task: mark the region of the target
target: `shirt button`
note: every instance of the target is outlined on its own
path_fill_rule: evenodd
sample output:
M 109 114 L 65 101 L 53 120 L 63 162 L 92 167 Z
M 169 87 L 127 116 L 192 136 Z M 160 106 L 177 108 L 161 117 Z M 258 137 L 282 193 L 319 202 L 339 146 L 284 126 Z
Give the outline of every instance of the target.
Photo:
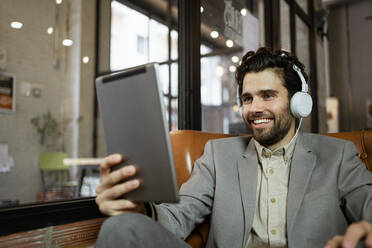
M 274 174 L 274 170 L 273 169 L 269 169 L 269 173 L 272 174 Z
M 274 229 L 272 229 L 271 232 L 271 234 L 275 235 L 276 234 L 276 230 Z
M 266 151 L 264 151 L 264 155 L 266 158 L 270 158 L 270 152 Z
M 276 200 L 275 198 L 271 198 L 270 200 L 273 204 L 274 202 L 275 204 Z

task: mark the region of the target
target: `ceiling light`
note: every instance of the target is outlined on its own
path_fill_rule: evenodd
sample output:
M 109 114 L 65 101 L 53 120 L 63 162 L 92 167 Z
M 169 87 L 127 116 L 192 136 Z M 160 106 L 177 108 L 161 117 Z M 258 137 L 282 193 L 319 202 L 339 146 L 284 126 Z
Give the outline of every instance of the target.
M 62 3 L 62 0 L 56 0 L 56 4 L 58 4 L 58 5 Z
M 242 8 L 240 12 L 242 16 L 246 16 L 247 12 L 247 9 L 243 8 L 243 10 Z
M 72 40 L 68 39 L 64 39 L 62 42 L 63 45 L 66 46 L 72 46 L 73 42 Z
M 82 60 L 83 62 L 83 63 L 87 64 L 89 61 L 89 57 L 88 56 L 84 56 Z
M 13 22 L 11 22 L 10 26 L 15 29 L 21 29 L 23 25 L 23 23 L 15 21 Z
M 217 31 L 212 31 L 210 34 L 211 37 L 214 38 L 218 38 L 219 34 Z
M 238 63 L 239 61 L 239 57 L 237 56 L 233 56 L 231 59 L 233 63 Z
M 202 14 L 204 10 L 203 6 L 200 6 L 200 11 Z
M 230 48 L 234 46 L 234 44 L 232 40 L 227 40 L 226 42 L 226 46 Z
M 218 77 L 222 77 L 224 73 L 224 68 L 220 65 L 219 64 L 216 68 L 216 74 Z
M 232 65 L 229 67 L 229 71 L 231 72 L 235 72 L 236 70 L 236 66 Z
M 233 107 L 233 111 L 237 113 L 239 111 L 239 107 L 236 103 Z
M 48 27 L 47 32 L 48 34 L 52 34 L 54 31 L 53 27 Z

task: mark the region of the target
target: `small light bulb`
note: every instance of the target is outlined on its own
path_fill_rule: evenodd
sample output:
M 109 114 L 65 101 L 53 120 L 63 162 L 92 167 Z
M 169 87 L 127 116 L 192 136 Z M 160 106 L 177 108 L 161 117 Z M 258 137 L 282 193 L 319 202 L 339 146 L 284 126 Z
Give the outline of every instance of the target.
M 62 3 L 62 0 L 56 0 L 56 4 L 58 4 L 58 5 Z
M 235 72 L 236 70 L 236 66 L 232 65 L 229 67 L 229 71 L 231 72 Z
M 48 34 L 52 34 L 54 31 L 53 27 L 48 27 L 47 32 Z
M 239 57 L 237 56 L 233 56 L 231 59 L 233 63 L 238 63 L 239 61 Z
M 83 62 L 83 63 L 87 64 L 89 61 L 89 57 L 88 56 L 84 56 L 82 60 Z
M 232 40 L 227 40 L 226 42 L 226 46 L 230 48 L 234 46 L 234 44 Z
M 246 16 L 247 12 L 247 9 L 243 8 L 243 10 L 242 8 L 240 12 L 242 16 Z
M 21 29 L 23 27 L 23 23 L 15 21 L 13 22 L 11 22 L 10 26 L 15 29 Z
M 204 10 L 203 6 L 200 6 L 200 12 L 203 13 L 204 11 Z
M 71 39 L 64 39 L 62 42 L 63 45 L 66 46 L 72 46 L 73 42 Z
M 224 73 L 224 68 L 220 65 L 216 67 L 216 74 L 218 77 L 222 77 Z
M 237 113 L 239 111 L 239 107 L 236 103 L 233 107 L 233 111 Z
M 214 38 L 214 39 L 219 37 L 219 33 L 216 31 L 212 31 L 210 34 L 211 37 Z

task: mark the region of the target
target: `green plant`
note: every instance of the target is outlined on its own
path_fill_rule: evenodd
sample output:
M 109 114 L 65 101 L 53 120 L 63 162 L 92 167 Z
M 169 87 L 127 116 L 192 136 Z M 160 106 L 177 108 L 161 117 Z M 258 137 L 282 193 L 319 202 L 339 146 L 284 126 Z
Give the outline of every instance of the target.
M 40 136 L 40 138 L 39 142 L 41 145 L 45 145 L 48 137 L 55 139 L 56 139 L 62 134 L 59 130 L 59 125 L 57 121 L 52 115 L 49 110 L 47 113 L 41 116 L 37 116 L 32 118 L 31 121 L 32 125 L 36 128 L 36 130 Z

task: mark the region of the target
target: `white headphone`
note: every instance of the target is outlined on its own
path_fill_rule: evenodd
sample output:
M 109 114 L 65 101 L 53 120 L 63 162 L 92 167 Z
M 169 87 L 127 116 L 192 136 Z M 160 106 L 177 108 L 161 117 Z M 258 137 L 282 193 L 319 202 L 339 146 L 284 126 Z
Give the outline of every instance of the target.
M 290 108 L 292 115 L 296 118 L 303 118 L 308 116 L 311 112 L 313 103 L 311 97 L 308 93 L 308 86 L 302 73 L 300 69 L 295 65 L 293 65 L 294 72 L 295 71 L 296 71 L 301 80 L 302 86 L 301 91 L 296 92 L 291 98 L 290 103 Z M 239 94 L 239 90 L 240 88 L 238 84 L 237 91 L 237 104 L 239 108 L 240 115 L 242 115 L 242 105 Z
M 308 93 L 308 86 L 306 82 L 300 69 L 295 65 L 293 65 L 293 69 L 296 71 L 300 78 L 302 83 L 302 87 L 301 91 L 296 92 L 291 98 L 290 102 L 290 106 L 291 112 L 295 118 L 303 118 L 308 116 L 311 112 L 313 103 L 311 97 Z

